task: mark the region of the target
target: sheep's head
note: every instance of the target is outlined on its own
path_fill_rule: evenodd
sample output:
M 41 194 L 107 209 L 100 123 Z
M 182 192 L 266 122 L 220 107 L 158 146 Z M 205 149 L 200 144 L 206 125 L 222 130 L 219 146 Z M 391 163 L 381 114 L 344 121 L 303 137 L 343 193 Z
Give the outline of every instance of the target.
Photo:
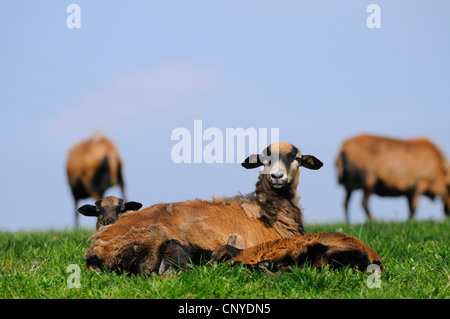
M 249 156 L 241 165 L 245 168 L 250 169 L 265 166 L 261 173 L 261 174 L 265 174 L 265 180 L 274 191 L 278 192 L 282 192 L 288 189 L 296 189 L 298 184 L 299 172 L 299 167 L 302 166 L 311 169 L 316 170 L 322 167 L 323 163 L 315 157 L 311 155 L 302 155 L 299 149 L 289 143 L 283 143 L 279 142 L 269 145 L 261 154 Z
M 78 212 L 85 216 L 90 216 L 97 217 L 97 229 L 101 226 L 109 225 L 115 223 L 118 219 L 121 214 L 127 211 L 134 210 L 138 210 L 142 207 L 141 203 L 131 201 L 126 203 L 123 199 L 111 196 L 107 196 L 95 202 L 95 206 L 87 204 L 82 206 L 78 208 Z

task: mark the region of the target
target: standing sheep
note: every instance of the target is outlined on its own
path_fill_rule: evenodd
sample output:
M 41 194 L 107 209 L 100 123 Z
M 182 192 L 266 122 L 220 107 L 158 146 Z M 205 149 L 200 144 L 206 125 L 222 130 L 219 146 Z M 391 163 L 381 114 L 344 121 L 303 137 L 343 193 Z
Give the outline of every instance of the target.
M 195 200 L 168 204 L 157 204 L 137 212 L 130 212 L 121 217 L 116 223 L 103 227 L 91 236 L 93 243 L 84 257 L 88 268 L 101 269 L 105 266 L 119 273 L 165 273 L 171 266 L 182 267 L 190 260 L 194 263 L 209 260 L 214 250 L 224 245 L 232 234 L 236 236 L 236 248 L 244 249 L 267 241 L 301 235 L 304 233 L 302 210 L 297 193 L 300 166 L 317 170 L 323 165 L 315 156 L 304 155 L 294 146 L 288 143 L 274 143 L 264 150 L 263 154 L 250 156 L 241 164 L 245 168 L 250 169 L 264 166 L 264 170 L 260 173 L 254 193 L 228 198 L 215 198 L 211 201 Z
M 120 186 L 123 198 L 125 198 L 124 183 L 122 176 L 122 163 L 117 149 L 113 143 L 100 133 L 96 133 L 91 139 L 80 143 L 76 145 L 69 151 L 67 163 L 67 171 L 68 181 L 71 189 L 75 204 L 75 227 L 78 228 L 78 216 L 77 209 L 79 200 L 91 197 L 96 200 L 100 200 L 108 188 L 116 185 Z
M 342 146 L 337 157 L 336 164 L 339 181 L 346 189 L 346 195 L 344 204 L 346 221 L 349 221 L 348 210 L 348 204 L 353 190 L 362 189 L 364 193 L 362 205 L 369 220 L 373 219 L 367 206 L 370 194 L 376 194 L 380 196 L 406 196 L 409 204 L 409 218 L 412 219 L 416 210 L 420 196 L 424 195 L 433 199 L 437 196 L 441 197 L 444 204 L 444 212 L 448 216 L 450 212 L 450 166 L 442 153 L 429 139 L 423 138 L 403 140 L 367 135 L 360 135 L 345 141 Z

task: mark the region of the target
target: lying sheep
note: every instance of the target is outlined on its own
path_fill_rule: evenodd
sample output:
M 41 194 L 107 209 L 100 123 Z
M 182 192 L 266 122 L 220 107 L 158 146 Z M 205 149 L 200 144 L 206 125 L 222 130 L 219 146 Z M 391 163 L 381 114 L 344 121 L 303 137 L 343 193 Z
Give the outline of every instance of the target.
M 141 203 L 130 201 L 131 202 L 126 202 L 122 199 L 112 196 L 108 196 L 95 202 L 95 206 L 87 204 L 80 207 L 77 211 L 81 214 L 85 216 L 97 217 L 96 230 L 97 230 L 102 226 L 110 225 L 116 222 L 122 214 L 128 211 L 134 211 L 138 210 L 142 207 Z
M 235 240 L 232 235 L 226 245 L 215 250 L 212 255 L 211 261 L 220 261 L 231 259 L 232 265 L 240 264 L 249 265 L 261 265 L 269 268 L 273 270 L 283 267 L 294 265 L 301 266 L 307 263 L 317 267 L 329 265 L 333 268 L 339 268 L 345 266 L 356 267 L 363 271 L 371 264 L 376 264 L 383 270 L 382 262 L 376 251 L 360 240 L 352 236 L 343 233 L 335 232 L 321 232 L 287 238 L 281 238 L 273 241 L 269 241 L 246 249 L 239 249 L 233 246 Z
M 93 243 L 84 257 L 88 268 L 101 269 L 105 266 L 119 273 L 141 273 L 148 274 L 152 272 L 164 273 L 171 267 L 183 267 L 189 260 L 194 263 L 210 260 L 213 251 L 223 245 L 231 235 L 236 234 L 236 248 L 243 249 L 272 240 L 302 235 L 304 233 L 302 208 L 299 203 L 300 198 L 297 194 L 297 187 L 299 180 L 299 167 L 317 170 L 322 166 L 322 162 L 312 155 L 302 155 L 298 148 L 288 143 L 275 143 L 266 148 L 262 154 L 249 156 L 241 165 L 245 168 L 250 169 L 263 166 L 264 170 L 259 175 L 255 191 L 247 195 L 241 195 L 230 198 L 215 198 L 211 201 L 203 200 L 196 200 L 167 204 L 157 204 L 136 213 L 129 213 L 110 226 L 101 228 L 90 237 Z

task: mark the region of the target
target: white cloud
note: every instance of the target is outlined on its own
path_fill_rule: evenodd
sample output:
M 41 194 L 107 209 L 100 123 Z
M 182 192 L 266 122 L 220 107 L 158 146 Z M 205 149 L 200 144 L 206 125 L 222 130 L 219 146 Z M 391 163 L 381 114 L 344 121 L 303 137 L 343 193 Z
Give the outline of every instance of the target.
M 141 122 L 143 118 L 149 119 L 169 117 L 182 117 L 197 111 L 202 106 L 195 103 L 195 98 L 215 88 L 221 80 L 222 76 L 220 68 L 214 66 L 196 65 L 192 63 L 174 63 L 165 65 L 155 69 L 146 69 L 134 70 L 115 79 L 106 85 L 103 90 L 99 91 L 84 99 L 65 110 L 56 117 L 51 125 L 51 129 L 59 135 L 66 136 L 79 136 L 81 132 L 91 132 L 97 130 L 112 131 Z

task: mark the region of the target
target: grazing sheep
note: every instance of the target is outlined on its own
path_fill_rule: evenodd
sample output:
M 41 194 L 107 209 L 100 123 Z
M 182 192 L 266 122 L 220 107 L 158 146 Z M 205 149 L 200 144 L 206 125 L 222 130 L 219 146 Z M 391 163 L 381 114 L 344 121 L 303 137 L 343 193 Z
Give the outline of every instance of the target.
M 209 260 L 213 251 L 224 244 L 231 235 L 236 234 L 236 248 L 243 249 L 271 240 L 301 235 L 304 233 L 302 211 L 296 189 L 299 181 L 299 171 L 300 165 L 309 169 L 318 169 L 323 165 L 315 156 L 304 155 L 294 146 L 288 143 L 275 143 L 266 148 L 262 154 L 249 156 L 241 165 L 248 169 L 264 166 L 264 170 L 260 173 L 254 192 L 247 195 L 240 195 L 230 198 L 215 198 L 210 201 L 196 199 L 189 201 L 167 204 L 157 204 L 142 210 L 137 213 L 131 212 L 125 215 L 112 225 L 101 228 L 89 238 L 94 241 L 85 256 L 87 268 L 100 269 L 105 266 L 119 273 L 142 273 L 147 274 L 153 272 L 164 273 L 171 267 L 184 267 L 189 260 L 195 263 L 205 262 Z
M 122 214 L 128 211 L 134 211 L 138 210 L 142 207 L 141 203 L 130 201 L 131 202 L 126 202 L 122 199 L 113 196 L 109 196 L 95 202 L 95 206 L 87 204 L 80 207 L 78 210 L 79 213 L 85 216 L 90 216 L 97 217 L 96 230 L 97 230 L 102 226 L 110 225 L 116 222 Z
M 124 185 L 122 174 L 122 163 L 117 149 L 112 142 L 100 133 L 96 133 L 91 139 L 80 143 L 76 145 L 69 151 L 67 163 L 67 174 L 69 183 L 75 203 L 75 227 L 78 228 L 78 218 L 77 209 L 79 200 L 91 197 L 99 201 L 103 196 L 104 192 L 110 187 L 116 185 L 120 186 L 123 198 L 125 198 Z
M 232 264 L 257 265 L 270 266 L 270 269 L 276 270 L 280 267 L 285 267 L 293 265 L 301 266 L 307 263 L 319 267 L 329 264 L 333 268 L 339 268 L 344 266 L 357 267 L 363 272 L 370 264 L 375 264 L 379 265 L 382 271 L 383 267 L 381 260 L 376 251 L 355 237 L 343 233 L 333 232 L 321 232 L 287 238 L 282 238 L 264 243 L 242 250 L 233 246 L 234 239 L 232 235 L 227 243 L 228 244 L 215 250 L 212 255 L 212 261 L 219 261 L 228 259 L 232 259 Z
M 450 166 L 443 154 L 429 139 L 423 138 L 403 140 L 367 135 L 360 135 L 345 141 L 340 150 L 336 162 L 339 181 L 346 189 L 346 195 L 344 204 L 346 220 L 349 221 L 348 210 L 348 204 L 353 190 L 362 189 L 364 193 L 362 205 L 369 220 L 373 219 L 367 206 L 370 194 L 376 194 L 380 196 L 399 196 L 403 195 L 407 197 L 410 211 L 409 218 L 413 219 L 418 203 L 419 196 L 424 195 L 433 199 L 438 195 L 443 201 L 445 214 L 449 217 L 450 209 Z

